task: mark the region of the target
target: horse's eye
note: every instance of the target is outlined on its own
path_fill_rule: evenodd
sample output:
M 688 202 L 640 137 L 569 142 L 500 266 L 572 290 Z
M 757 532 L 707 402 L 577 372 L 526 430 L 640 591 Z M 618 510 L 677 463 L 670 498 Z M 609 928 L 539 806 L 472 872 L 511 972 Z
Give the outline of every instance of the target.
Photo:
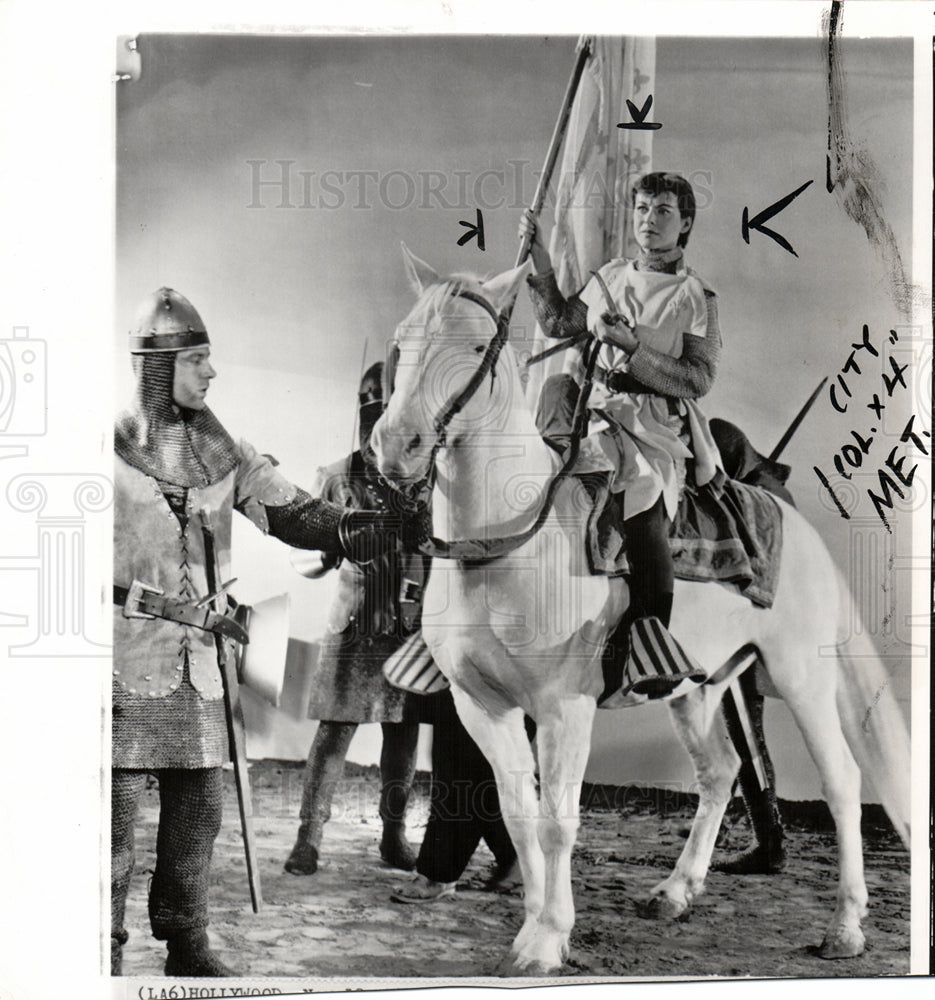
M 474 348 L 475 352 L 479 354 L 484 352 L 485 348 L 485 346 L 483 345 L 479 345 Z

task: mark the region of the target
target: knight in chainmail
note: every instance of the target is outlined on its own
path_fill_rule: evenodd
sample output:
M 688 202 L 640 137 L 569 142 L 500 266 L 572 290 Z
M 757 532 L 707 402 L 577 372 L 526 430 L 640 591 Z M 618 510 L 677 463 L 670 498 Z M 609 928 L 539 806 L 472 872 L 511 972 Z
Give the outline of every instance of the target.
M 215 633 L 222 625 L 192 626 L 193 614 L 208 591 L 203 514 L 210 510 L 220 581 L 228 578 L 232 512 L 235 508 L 262 530 L 295 547 L 317 549 L 355 560 L 368 560 L 401 537 L 415 546 L 423 526 L 417 517 L 402 523 L 378 512 L 352 511 L 312 496 L 284 478 L 269 460 L 245 441 L 234 441 L 204 402 L 214 372 L 205 325 L 189 300 L 170 288 L 161 288 L 143 302 L 129 340 L 137 387 L 131 408 L 119 416 L 115 429 L 115 561 L 112 759 L 112 974 L 121 974 L 125 904 L 134 864 L 134 824 L 140 798 L 151 773 L 159 780 L 160 807 L 156 865 L 149 892 L 149 916 L 154 937 L 167 942 L 166 975 L 221 976 L 232 974 L 211 949 L 207 938 L 209 865 L 221 821 L 222 767 L 230 758 Z M 137 603 L 141 583 L 149 600 Z
M 382 725 L 380 818 L 383 824 L 379 855 L 389 866 L 411 871 L 417 857 L 405 834 L 405 815 L 414 775 L 422 698 L 393 687 L 383 678 L 382 665 L 419 626 L 422 590 L 427 574 L 428 556 L 391 548 L 364 566 L 345 561 L 338 570 L 339 579 L 311 688 L 308 717 L 320 720 L 305 766 L 299 828 L 295 844 L 283 867 L 293 875 L 311 875 L 317 871 L 324 826 L 330 817 L 335 790 L 343 777 L 347 752 L 359 724 L 378 722 Z M 324 498 L 357 510 L 387 511 L 399 508 L 402 496 L 379 475 L 370 441 L 371 432 L 383 410 L 383 363 L 378 361 L 365 372 L 358 391 L 359 447 L 345 458 L 319 471 L 318 494 Z

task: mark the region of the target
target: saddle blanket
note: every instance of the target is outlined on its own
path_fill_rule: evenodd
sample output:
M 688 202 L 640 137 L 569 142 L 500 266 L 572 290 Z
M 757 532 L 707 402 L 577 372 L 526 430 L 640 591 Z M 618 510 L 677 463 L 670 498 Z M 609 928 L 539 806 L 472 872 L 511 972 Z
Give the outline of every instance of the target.
M 729 480 L 719 491 L 705 488 L 696 492 L 685 490 L 669 537 L 676 578 L 704 582 L 708 581 L 735 584 L 742 594 L 758 606 L 769 608 L 773 603 L 779 572 L 782 541 L 782 520 L 777 501 L 764 489 Z M 599 474 L 582 477 L 596 503 L 588 525 L 589 562 L 592 572 L 614 577 L 628 573 L 624 532 L 614 505 L 610 501 L 607 477 Z
M 677 579 L 734 584 L 753 604 L 766 608 L 772 607 L 779 575 L 782 541 L 781 511 L 772 495 L 765 489 L 730 480 L 719 490 L 684 491 L 669 539 Z M 630 570 L 626 561 L 624 533 L 610 496 L 608 475 L 602 470 L 579 476 L 595 503 L 588 523 L 588 558 L 592 573 L 614 576 L 624 575 Z M 421 635 L 417 631 L 384 663 L 383 674 L 390 684 L 414 694 L 430 694 L 450 686 L 435 664 Z M 646 701 L 646 696 L 632 692 L 622 701 L 601 707 L 621 707 Z M 682 694 L 695 683 L 687 679 L 676 691 Z

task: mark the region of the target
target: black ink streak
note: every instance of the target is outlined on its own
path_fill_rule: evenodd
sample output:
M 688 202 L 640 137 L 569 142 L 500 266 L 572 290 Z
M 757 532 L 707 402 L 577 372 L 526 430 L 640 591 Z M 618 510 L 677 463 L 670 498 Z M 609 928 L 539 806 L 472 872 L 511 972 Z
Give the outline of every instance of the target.
M 834 390 L 838 388 L 833 383 L 828 390 L 828 394 L 831 398 L 831 405 L 840 413 L 847 413 L 847 402 L 842 407 L 838 402 L 838 395 Z M 851 394 L 847 391 L 847 387 L 845 384 L 844 391 L 849 395 Z
M 914 413 L 910 418 L 900 437 L 901 443 L 905 443 L 910 440 L 923 454 L 928 455 L 928 452 L 924 446 L 920 438 L 914 433 L 913 428 L 915 417 Z M 925 431 L 921 432 L 927 437 L 931 436 L 930 432 Z
M 845 98 L 844 74 L 839 48 L 843 4 L 838 0 L 832 3 L 830 13 L 825 20 L 828 32 L 827 43 L 828 141 L 826 164 L 826 188 L 829 193 L 834 192 L 847 215 L 863 229 L 870 244 L 879 254 L 888 273 L 891 294 L 898 308 L 907 315 L 911 314 L 913 289 L 905 270 L 895 235 L 884 217 L 876 189 L 880 184 L 877 170 L 869 156 L 853 144 L 849 136 Z
M 891 355 L 889 359 L 894 374 L 892 379 L 888 378 L 885 374 L 882 376 L 887 392 L 887 396 L 891 398 L 897 384 L 906 389 L 906 384 L 902 374 L 909 366 L 908 364 L 900 367 Z
M 836 128 L 837 106 L 835 96 L 839 89 L 835 85 L 839 71 L 835 65 L 836 47 L 836 37 L 838 32 L 842 5 L 841 0 L 835 0 L 831 5 L 828 23 L 828 51 L 827 55 L 828 69 L 829 108 L 828 129 L 828 148 L 826 158 L 826 191 L 831 194 L 835 188 L 837 170 L 832 171 L 832 159 L 834 155 L 836 167 L 840 167 L 840 156 L 836 153 L 835 144 L 836 133 L 844 128 Z M 843 85 L 839 88 L 843 91 Z
M 840 513 L 844 519 L 850 519 L 850 516 L 840 502 L 830 485 L 827 479 L 817 466 L 812 468 L 825 488 L 826 488 Z
M 632 119 L 632 122 L 618 123 L 617 127 L 622 129 L 639 130 L 656 130 L 662 127 L 662 123 L 650 122 L 645 121 L 653 102 L 653 97 L 650 93 L 641 109 L 637 109 L 633 102 L 627 99 L 626 103 Z
M 851 370 L 855 371 L 858 375 L 862 374 L 861 370 L 858 365 L 855 358 L 855 351 L 852 351 L 847 361 L 841 370 L 843 374 Z
M 484 228 L 482 213 L 479 207 L 476 211 L 476 224 L 461 220 L 460 219 L 458 224 L 466 227 L 469 230 L 457 240 L 457 246 L 463 246 L 473 238 L 477 239 L 478 247 L 481 251 L 485 251 Z
M 879 496 L 872 491 L 868 489 L 868 494 L 881 521 L 888 532 L 892 534 L 892 529 L 883 510 L 884 506 L 887 510 L 893 510 L 894 502 L 891 490 L 895 492 L 901 499 L 906 496 L 890 476 L 881 469 L 878 473 L 880 488 L 883 495 Z M 891 464 L 896 448 L 893 448 L 886 463 L 889 468 Z M 900 458 L 900 465 L 904 460 Z M 914 474 L 915 468 L 911 470 Z M 910 481 L 912 477 L 910 473 Z
M 864 324 L 862 328 L 862 341 L 859 343 L 852 343 L 851 345 L 854 350 L 865 349 L 867 350 L 875 357 L 879 356 L 879 352 L 871 345 L 869 338 L 869 328 L 867 324 Z
M 749 244 L 749 233 L 751 229 L 769 237 L 794 256 L 798 256 L 789 242 L 783 236 L 763 225 L 769 220 L 784 209 L 813 182 L 810 180 L 791 193 L 760 212 L 751 219 L 748 216 L 748 206 L 744 207 L 742 214 L 742 236 L 745 242 Z
M 882 497 L 868 489 L 868 493 L 877 513 L 888 532 L 892 531 L 883 509 L 892 510 L 894 503 L 892 493 L 896 493 L 901 498 L 905 498 L 905 494 L 895 480 L 880 468 L 878 476 Z M 902 471 L 906 456 L 895 459 L 898 445 L 891 450 L 884 464 L 907 489 L 911 489 L 912 484 L 918 465 L 914 465 L 906 475 Z M 923 454 L 928 455 L 928 451 L 913 430 L 915 415 L 911 415 L 900 437 L 900 443 L 904 444 L 911 440 Z M 927 431 L 922 433 L 930 436 Z

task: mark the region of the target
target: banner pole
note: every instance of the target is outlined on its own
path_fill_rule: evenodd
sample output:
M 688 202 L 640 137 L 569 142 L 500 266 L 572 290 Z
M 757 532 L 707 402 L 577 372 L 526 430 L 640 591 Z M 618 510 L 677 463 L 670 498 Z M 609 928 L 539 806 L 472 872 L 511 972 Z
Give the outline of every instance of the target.
M 539 215 L 543 207 L 548 186 L 551 180 L 568 124 L 573 103 L 585 65 L 591 54 L 593 40 L 592 36 L 581 36 L 578 42 L 577 58 L 563 98 L 561 109 L 553 131 L 541 174 L 530 207 L 535 216 Z M 529 255 L 532 242 L 530 237 L 526 235 L 521 242 L 515 266 L 521 265 Z

